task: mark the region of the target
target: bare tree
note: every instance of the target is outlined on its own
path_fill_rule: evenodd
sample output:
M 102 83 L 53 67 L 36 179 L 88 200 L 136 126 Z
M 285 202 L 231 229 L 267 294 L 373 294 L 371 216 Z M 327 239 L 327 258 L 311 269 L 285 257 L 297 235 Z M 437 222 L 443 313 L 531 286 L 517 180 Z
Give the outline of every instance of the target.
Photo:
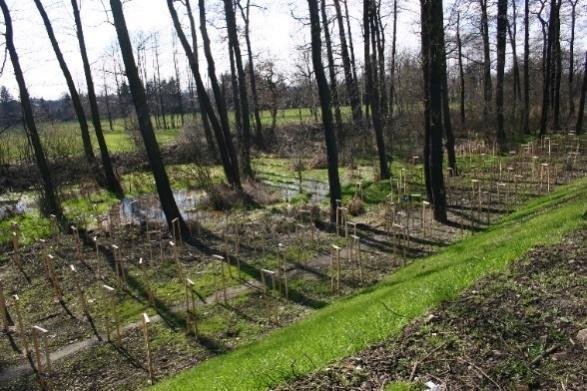
M 312 58 L 320 99 L 326 146 L 327 150 L 328 170 L 330 193 L 330 218 L 332 222 L 336 219 L 337 200 L 341 198 L 341 189 L 338 170 L 338 155 L 336 139 L 331 108 L 331 100 L 330 93 L 322 62 L 321 28 L 319 10 L 317 0 L 307 0 L 309 9 L 311 29 L 312 53 Z
M 258 94 L 256 75 L 250 32 L 250 24 L 251 18 L 250 16 L 251 4 L 250 0 L 246 0 L 244 8 L 240 0 L 236 0 L 236 3 L 239 8 L 244 25 L 244 35 L 247 48 L 248 64 L 249 76 L 250 82 L 254 116 L 255 120 L 255 138 L 257 145 L 260 149 L 264 149 L 265 145 L 263 135 L 263 129 L 260 114 Z
M 5 35 L 6 47 L 10 57 L 17 83 L 19 88 L 21 104 L 28 137 L 30 141 L 41 177 L 43 192 L 42 210 L 47 215 L 52 214 L 63 220 L 63 215 L 61 207 L 56 194 L 51 174 L 41 142 L 33 115 L 33 110 L 17 52 L 14 43 L 14 37 L 11 14 L 5 0 L 0 0 L 0 7 L 4 16 L 5 26 Z
M 522 126 L 524 134 L 530 134 L 529 120 L 530 110 L 530 100 L 529 77 L 529 55 L 530 51 L 529 36 L 530 29 L 529 28 L 529 0 L 525 0 L 524 5 L 524 61 L 523 66 L 524 80 L 524 84 L 523 88 L 524 92 L 524 102 L 523 117 Z
M 578 115 L 575 130 L 576 134 L 582 134 L 584 131 L 583 126 L 583 122 L 585 111 L 585 105 L 587 89 L 587 50 L 585 56 L 584 71 L 583 78 L 583 82 L 581 92 L 579 105 L 577 115 Z
M 577 3 L 579 3 L 579 0 L 567 0 L 571 6 L 571 36 L 569 40 L 569 121 L 575 114 L 575 86 L 574 82 L 575 74 L 575 29 L 577 21 Z
M 504 82 L 506 47 L 507 21 L 507 0 L 498 0 L 497 29 L 497 70 L 496 93 L 496 107 L 497 123 L 496 140 L 499 147 L 502 152 L 505 151 L 505 144 L 506 138 L 504 126 Z
M 434 0 L 421 0 L 421 11 L 422 57 L 425 91 L 425 146 L 424 150 L 425 174 L 428 196 L 434 208 L 434 214 L 436 221 L 447 222 L 446 203 L 446 198 L 443 171 L 443 159 L 442 136 L 443 132 L 442 113 L 442 71 L 445 53 L 442 37 L 444 33 L 442 1 Z
M 83 143 L 85 156 L 88 163 L 93 169 L 97 169 L 96 161 L 89 132 L 88 125 L 81 100 L 70 71 L 66 63 L 55 35 L 49 18 L 42 4 L 41 0 L 34 0 L 34 2 L 44 23 L 48 36 L 67 84 L 73 106 L 80 125 L 81 136 Z
M 77 0 L 71 0 L 76 28 L 77 36 L 81 54 L 87 86 L 88 96 L 94 129 L 100 150 L 101 158 L 105 173 L 107 189 L 121 198 L 123 194 L 123 190 L 114 172 L 114 170 L 104 135 L 101 122 L 97 99 L 85 42 L 83 27 L 79 10 Z M 110 123 L 112 129 L 112 121 L 109 117 Z
M 240 97 L 240 104 L 241 119 L 243 127 L 242 161 L 241 161 L 243 176 L 252 178 L 253 174 L 250 162 L 251 134 L 251 129 L 246 78 L 245 72 L 242 60 L 234 7 L 233 0 L 224 0 L 225 17 L 227 26 L 228 34 L 229 46 L 233 52 L 238 80 L 238 89 Z
M 488 0 L 479 0 L 481 12 L 481 24 L 480 26 L 483 43 L 483 81 L 484 97 L 483 118 L 486 123 L 488 120 L 491 109 L 492 90 L 491 67 L 490 46 L 489 33 L 488 10 Z
M 169 227 L 173 228 L 173 221 L 177 219 L 181 227 L 181 231 L 185 238 L 189 239 L 188 229 L 177 206 L 159 149 L 151 120 L 151 116 L 144 88 L 140 78 L 134 57 L 121 1 L 117 0 L 110 0 L 112 15 L 117 34 L 134 105 L 138 119 L 141 134 L 144 142 L 147 155 L 154 178 L 161 205 Z
M 363 0 L 363 26 L 365 38 L 364 42 L 365 60 L 366 88 L 365 94 L 366 102 L 372 109 L 373 125 L 379 161 L 379 167 L 381 179 L 388 179 L 390 175 L 387 159 L 383 134 L 383 126 L 379 88 L 378 77 L 377 51 L 375 33 L 372 28 L 376 17 L 375 10 L 375 5 L 373 0 Z
M 216 98 L 219 94 L 222 101 L 217 101 L 217 105 L 220 119 L 220 121 L 215 112 L 211 100 L 208 94 L 200 73 L 198 57 L 198 48 L 194 17 L 192 11 L 191 6 L 189 1 L 184 2 L 190 23 L 190 28 L 192 36 L 193 51 L 181 26 L 177 12 L 173 4 L 174 0 L 167 0 L 167 3 L 175 29 L 188 60 L 196 85 L 196 90 L 203 112 L 207 114 L 203 119 L 203 121 L 209 120 L 215 135 L 218 149 L 226 177 L 230 185 L 241 190 L 240 174 L 238 168 L 238 162 L 228 127 L 228 120 L 224 103 L 224 99 L 218 85 L 215 73 L 211 73 L 210 77 L 217 82 L 212 84 Z M 205 44 L 206 56 L 211 56 L 209 42 Z M 215 68 L 213 60 L 209 64 L 209 70 L 215 72 Z M 203 35 L 205 43 L 208 40 L 207 33 Z M 204 33 L 206 29 L 204 25 L 201 29 Z M 204 24 L 205 22 L 205 9 L 204 11 Z M 224 111 L 220 110 L 224 107 Z
M 577 16 L 576 11 L 576 7 L 579 0 L 567 0 L 571 7 L 571 33 L 569 43 L 569 59 L 568 82 L 569 108 L 569 121 L 575 113 L 575 98 L 574 93 L 575 89 L 574 82 L 574 54 L 575 38 L 576 20 Z
M 334 109 L 334 114 L 336 126 L 339 131 L 342 129 L 342 117 L 337 84 L 334 58 L 329 23 L 326 11 L 326 0 L 320 0 L 320 8 L 324 34 L 328 64 L 330 87 L 332 102 Z

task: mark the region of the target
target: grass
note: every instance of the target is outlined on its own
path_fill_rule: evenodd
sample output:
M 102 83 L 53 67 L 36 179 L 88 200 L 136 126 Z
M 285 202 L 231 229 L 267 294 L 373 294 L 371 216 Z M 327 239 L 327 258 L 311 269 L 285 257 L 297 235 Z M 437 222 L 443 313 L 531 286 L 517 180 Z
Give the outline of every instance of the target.
M 486 231 L 451 246 L 441 253 L 415 262 L 401 269 L 374 287 L 368 288 L 348 298 L 344 298 L 291 326 L 275 331 L 266 338 L 221 356 L 209 360 L 196 367 L 181 373 L 156 385 L 154 390 L 244 390 L 265 389 L 273 385 L 291 380 L 296 376 L 322 368 L 330 362 L 352 354 L 372 344 L 398 334 L 404 326 L 443 301 L 454 297 L 485 275 L 501 271 L 510 263 L 537 245 L 557 243 L 567 233 L 586 224 L 581 214 L 585 213 L 587 178 L 561 188 L 549 195 L 530 202 Z

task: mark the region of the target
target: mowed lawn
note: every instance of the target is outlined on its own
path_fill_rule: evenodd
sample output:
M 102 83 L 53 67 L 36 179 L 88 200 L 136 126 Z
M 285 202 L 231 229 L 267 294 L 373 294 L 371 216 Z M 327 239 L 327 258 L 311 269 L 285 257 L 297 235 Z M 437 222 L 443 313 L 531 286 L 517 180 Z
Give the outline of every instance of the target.
M 438 254 L 414 262 L 396 272 L 380 283 L 315 312 L 300 322 L 276 331 L 259 341 L 206 361 L 200 365 L 185 371 L 154 386 L 154 390 L 249 390 L 266 389 L 276 384 L 288 381 L 296 376 L 322 368 L 330 362 L 352 354 L 372 344 L 398 334 L 405 325 L 445 300 L 453 298 L 483 276 L 504 270 L 508 264 L 520 257 L 534 246 L 559 242 L 565 234 L 587 224 L 583 216 L 587 206 L 587 179 L 582 179 L 528 203 L 487 230 L 448 247 Z

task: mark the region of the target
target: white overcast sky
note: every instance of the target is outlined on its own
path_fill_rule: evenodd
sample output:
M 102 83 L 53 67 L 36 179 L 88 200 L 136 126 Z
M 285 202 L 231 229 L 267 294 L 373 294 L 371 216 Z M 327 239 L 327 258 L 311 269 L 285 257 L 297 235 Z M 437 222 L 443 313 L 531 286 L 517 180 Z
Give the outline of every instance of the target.
M 255 8 L 250 19 L 254 54 L 263 59 L 272 59 L 280 69 L 286 72 L 293 70 L 295 62 L 299 59 L 297 47 L 309 40 L 309 27 L 295 18 L 306 18 L 308 13 L 306 0 L 251 0 L 265 9 Z M 67 89 L 40 17 L 32 0 L 6 0 L 12 13 L 16 45 L 31 96 L 51 99 L 61 97 Z M 158 32 L 160 37 L 162 72 L 164 77 L 172 76 L 172 44 L 173 28 L 165 0 L 126 0 L 124 10 L 131 35 Z M 98 90 L 102 90 L 101 70 L 106 58 L 104 54 L 116 39 L 114 27 L 109 23 L 104 7 L 109 8 L 109 0 L 81 0 L 82 19 L 95 80 Z M 80 90 L 85 91 L 85 84 L 71 9 L 71 0 L 43 0 L 70 69 Z M 419 46 L 419 0 L 399 0 L 403 10 L 399 16 L 398 35 L 398 47 L 417 50 Z M 221 16 L 222 0 L 206 0 L 209 13 L 209 29 L 219 70 L 226 70 L 227 56 L 226 44 L 222 41 L 224 32 L 216 28 L 225 26 Z M 362 15 L 361 0 L 349 0 L 357 55 L 361 59 L 362 44 L 359 20 Z M 14 96 L 19 96 L 12 70 L 9 60 L 0 80 L 0 84 L 8 87 Z M 578 26 L 577 36 L 579 40 L 577 53 L 581 53 L 581 46 L 585 48 L 587 41 L 584 22 Z M 182 54 L 180 68 L 185 82 L 187 71 L 187 65 Z M 384 7 L 391 7 L 392 0 L 383 0 Z M 183 16 L 183 7 L 177 2 L 178 13 Z M 388 44 L 390 40 L 391 26 L 387 26 Z M 191 0 L 194 9 L 197 1 Z
M 15 35 L 15 41 L 30 93 L 33 97 L 57 98 L 63 95 L 67 89 L 41 19 L 32 0 L 7 0 L 12 13 Z M 255 55 L 265 59 L 272 58 L 279 68 L 285 71 L 291 70 L 297 58 L 297 47 L 308 40 L 309 28 L 292 16 L 307 17 L 307 0 L 253 0 L 253 3 L 264 6 L 265 10 L 255 9 L 251 17 L 252 23 L 251 30 Z M 172 40 L 173 28 L 165 0 L 131 0 L 124 3 L 124 11 L 131 34 L 158 32 L 160 36 L 163 77 L 172 75 Z M 109 22 L 103 6 L 109 7 L 109 0 L 81 0 L 82 19 L 96 84 L 101 91 L 101 71 L 105 51 L 116 39 L 115 29 Z M 85 90 L 83 71 L 76 38 L 70 0 L 43 0 L 69 67 L 80 90 Z M 222 0 L 208 0 L 209 16 L 209 27 L 219 71 L 226 70 L 227 49 L 222 40 L 225 31 L 220 31 L 214 26 L 223 27 L 224 23 L 220 18 Z M 418 48 L 417 25 L 417 14 L 405 12 L 401 18 L 398 31 L 402 32 L 399 44 L 403 47 Z M 5 71 L 0 77 L 0 84 L 8 87 L 14 96 L 18 95 L 12 69 L 8 61 Z M 358 20 L 353 26 L 356 37 L 357 52 L 360 56 L 360 25 L 361 9 L 350 1 L 352 14 Z M 187 63 L 180 64 L 182 75 L 187 73 Z M 183 10 L 178 1 L 177 7 L 179 14 L 183 15 Z M 192 0 L 192 5 L 196 7 L 197 1 Z M 189 34 L 186 23 L 185 31 Z

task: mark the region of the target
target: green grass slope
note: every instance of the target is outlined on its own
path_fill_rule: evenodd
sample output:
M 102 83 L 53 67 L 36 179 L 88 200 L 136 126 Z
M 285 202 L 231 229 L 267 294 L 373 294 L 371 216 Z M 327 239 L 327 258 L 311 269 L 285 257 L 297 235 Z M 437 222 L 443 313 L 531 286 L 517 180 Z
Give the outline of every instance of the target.
M 486 231 L 450 246 L 439 254 L 417 261 L 403 268 L 375 286 L 343 299 L 311 315 L 302 321 L 274 332 L 262 340 L 209 360 L 196 367 L 181 373 L 154 386 L 154 390 L 249 390 L 264 389 L 302 374 L 316 370 L 333 361 L 352 354 L 365 347 L 399 333 L 403 326 L 445 300 L 456 296 L 482 276 L 503 270 L 507 265 L 536 245 L 557 243 L 567 232 L 577 229 L 586 223 L 582 216 L 587 205 L 587 178 L 561 188 L 549 195 L 533 200 Z

